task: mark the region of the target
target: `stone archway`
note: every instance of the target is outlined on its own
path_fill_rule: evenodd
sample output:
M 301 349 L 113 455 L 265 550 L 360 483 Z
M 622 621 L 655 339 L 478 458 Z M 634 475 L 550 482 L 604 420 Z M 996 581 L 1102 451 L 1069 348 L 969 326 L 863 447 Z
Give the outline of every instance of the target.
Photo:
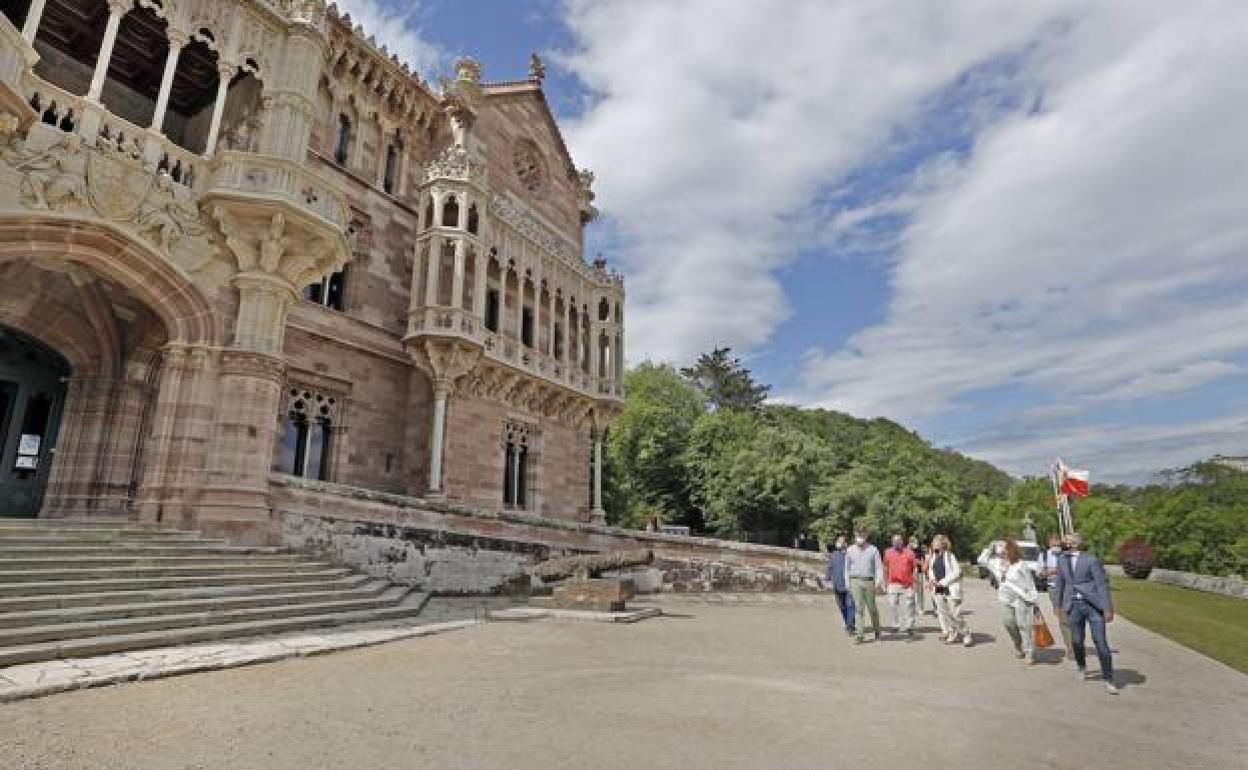
M 187 516 L 198 484 L 203 452 L 211 436 L 216 358 L 224 335 L 222 320 L 191 281 L 163 257 L 108 225 L 58 216 L 29 214 L 0 217 L 0 324 L 35 339 L 61 355 L 67 363 L 60 434 L 40 515 L 133 515 L 148 510 L 152 518 Z

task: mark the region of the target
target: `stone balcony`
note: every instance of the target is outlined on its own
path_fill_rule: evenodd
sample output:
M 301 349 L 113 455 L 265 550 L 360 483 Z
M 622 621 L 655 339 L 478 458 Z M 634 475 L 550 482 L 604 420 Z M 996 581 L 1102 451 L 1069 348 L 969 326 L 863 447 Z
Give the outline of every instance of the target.
M 623 399 L 622 383 L 593 375 L 559 357 L 552 356 L 523 344 L 513 336 L 490 331 L 470 311 L 444 307 L 430 307 L 417 310 L 410 314 L 405 343 L 411 343 L 424 339 L 436 339 L 460 342 L 479 348 L 484 361 L 508 368 L 529 377 L 571 390 L 589 399 L 614 401 Z

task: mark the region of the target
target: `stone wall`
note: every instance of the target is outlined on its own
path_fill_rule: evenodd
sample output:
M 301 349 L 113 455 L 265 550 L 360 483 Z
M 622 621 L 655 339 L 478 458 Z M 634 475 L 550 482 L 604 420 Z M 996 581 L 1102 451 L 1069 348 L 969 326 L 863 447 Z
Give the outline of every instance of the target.
M 503 593 L 523 581 L 533 563 L 556 556 L 640 548 L 653 549 L 656 559 L 651 568 L 629 571 L 643 592 L 792 592 L 817 590 L 824 563 L 821 554 L 702 538 L 671 536 L 513 513 L 490 513 L 454 505 L 275 475 L 272 480 L 274 510 L 283 544 L 323 555 L 378 577 L 441 594 Z
M 1219 594 L 1241 599 L 1248 599 L 1248 581 L 1236 576 L 1218 577 L 1185 572 L 1154 568 L 1148 577 L 1151 581 Z

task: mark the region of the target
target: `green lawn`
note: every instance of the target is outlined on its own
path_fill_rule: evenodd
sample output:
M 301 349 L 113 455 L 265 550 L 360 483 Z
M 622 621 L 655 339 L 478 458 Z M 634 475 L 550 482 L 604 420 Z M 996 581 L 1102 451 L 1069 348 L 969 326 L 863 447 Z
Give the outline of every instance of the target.
M 1120 614 L 1135 623 L 1220 661 L 1244 673 L 1248 673 L 1248 601 L 1149 581 L 1113 577 L 1114 604 Z

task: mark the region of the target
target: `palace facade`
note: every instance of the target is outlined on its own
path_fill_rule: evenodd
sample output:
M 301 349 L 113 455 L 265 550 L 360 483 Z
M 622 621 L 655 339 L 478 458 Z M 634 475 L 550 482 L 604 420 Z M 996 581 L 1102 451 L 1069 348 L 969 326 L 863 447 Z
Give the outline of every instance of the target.
M 601 519 L 601 436 L 622 398 L 624 286 L 621 277 L 583 255 L 583 228 L 594 218 L 592 174 L 574 166 L 542 92 L 543 66 L 535 55 L 523 79 L 489 83 L 471 58 L 456 61 L 453 78 L 435 89 L 332 6 L 308 0 L 0 0 L 0 515 L 121 515 L 191 527 L 249 542 L 274 541 L 272 489 L 292 476 L 381 492 L 585 521 Z

